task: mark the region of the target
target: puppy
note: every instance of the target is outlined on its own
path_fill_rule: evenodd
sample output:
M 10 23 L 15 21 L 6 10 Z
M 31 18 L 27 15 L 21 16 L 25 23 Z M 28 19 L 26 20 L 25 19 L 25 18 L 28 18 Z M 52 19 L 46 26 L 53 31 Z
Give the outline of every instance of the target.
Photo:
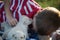
M 7 39 L 11 39 L 11 38 L 14 39 L 12 38 L 13 37 L 13 35 L 16 36 L 14 38 L 16 37 L 16 38 L 18 38 L 17 40 L 26 40 L 26 38 L 28 38 L 28 33 L 27 33 L 28 25 L 32 23 L 32 19 L 28 18 L 29 17 L 22 15 L 20 20 L 18 24 L 8 32 Z M 21 36 L 23 38 L 25 37 L 25 39 L 21 39 Z M 15 39 L 14 40 L 15 40 Z

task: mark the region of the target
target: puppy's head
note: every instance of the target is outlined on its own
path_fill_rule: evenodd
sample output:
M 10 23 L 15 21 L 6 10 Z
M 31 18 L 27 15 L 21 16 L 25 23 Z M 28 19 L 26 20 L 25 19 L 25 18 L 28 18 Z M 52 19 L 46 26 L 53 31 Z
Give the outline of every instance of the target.
M 25 34 L 21 31 L 17 31 L 16 33 L 12 35 L 12 39 L 15 40 L 26 40 L 26 38 Z

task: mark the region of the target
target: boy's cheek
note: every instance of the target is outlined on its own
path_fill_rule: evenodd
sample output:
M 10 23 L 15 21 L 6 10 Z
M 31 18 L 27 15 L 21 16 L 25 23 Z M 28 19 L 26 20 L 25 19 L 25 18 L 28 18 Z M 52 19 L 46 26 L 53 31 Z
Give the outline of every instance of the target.
M 36 33 L 37 31 L 37 29 L 35 24 L 33 24 L 33 29 Z
M 35 25 L 33 25 L 33 30 L 37 31 L 37 29 Z
M 33 21 L 33 28 L 36 32 L 37 27 L 36 29 L 36 21 L 34 16 Z

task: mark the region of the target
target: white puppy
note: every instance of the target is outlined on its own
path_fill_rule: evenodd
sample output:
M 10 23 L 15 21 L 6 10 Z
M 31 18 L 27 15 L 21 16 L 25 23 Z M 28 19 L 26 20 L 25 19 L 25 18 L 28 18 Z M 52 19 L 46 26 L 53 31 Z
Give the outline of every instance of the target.
M 32 23 L 32 19 L 28 18 L 28 17 L 23 15 L 21 17 L 20 21 L 19 22 L 15 27 L 11 29 L 8 33 L 7 39 L 11 39 L 11 38 L 13 39 L 13 38 L 18 38 L 18 39 L 16 39 L 16 40 L 22 40 L 21 38 L 23 38 L 23 40 L 26 40 L 27 37 L 28 37 L 28 33 L 27 33 L 28 25 Z M 12 38 L 12 37 L 14 37 Z M 25 38 L 25 39 L 24 39 Z M 14 40 L 15 40 L 15 39 Z

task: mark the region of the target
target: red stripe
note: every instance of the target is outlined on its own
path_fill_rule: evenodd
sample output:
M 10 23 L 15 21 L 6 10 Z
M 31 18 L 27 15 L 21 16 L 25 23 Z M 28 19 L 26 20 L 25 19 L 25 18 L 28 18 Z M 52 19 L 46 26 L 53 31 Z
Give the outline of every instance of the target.
M 12 7 L 13 11 L 16 9 L 16 8 L 18 4 L 18 0 L 15 0 L 15 3 L 13 9 Z
M 4 5 L 3 5 L 1 9 L 0 7 L 0 22 L 3 22 L 3 20 L 4 22 L 3 17 Z M 1 4 L 2 4 L 2 3 L 1 2 Z M 0 6 L 1 6 L 1 5 L 0 4 Z
M 15 17 L 19 22 L 19 15 L 17 10 Z

